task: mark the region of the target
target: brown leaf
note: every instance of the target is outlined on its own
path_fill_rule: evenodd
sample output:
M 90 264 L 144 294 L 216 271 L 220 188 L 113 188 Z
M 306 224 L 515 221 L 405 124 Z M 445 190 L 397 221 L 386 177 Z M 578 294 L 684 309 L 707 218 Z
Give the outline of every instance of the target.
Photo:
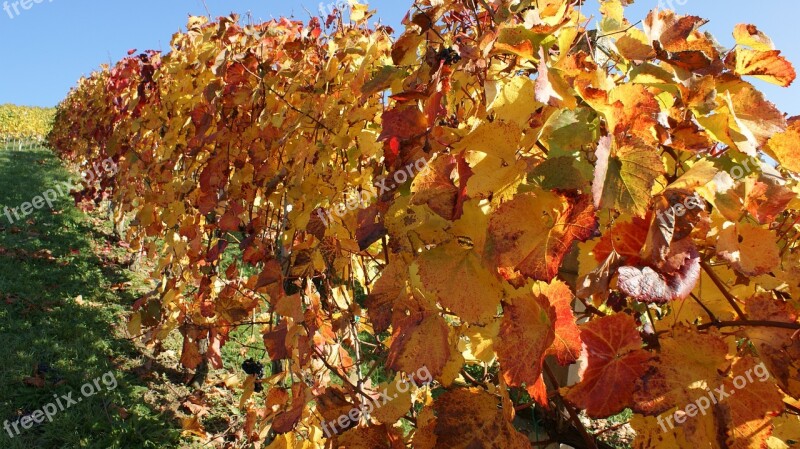
M 436 399 L 432 406 L 436 416 L 419 429 L 414 437 L 414 447 L 418 449 L 451 448 L 460 448 L 464 449 L 477 448 L 530 449 L 531 445 L 526 436 L 516 430 L 503 414 L 495 397 L 489 393 L 477 388 L 465 389 L 461 388 L 448 391 Z
M 46 386 L 46 382 L 44 377 L 36 376 L 32 377 L 26 377 L 22 380 L 26 385 L 31 386 L 37 388 L 43 388 Z

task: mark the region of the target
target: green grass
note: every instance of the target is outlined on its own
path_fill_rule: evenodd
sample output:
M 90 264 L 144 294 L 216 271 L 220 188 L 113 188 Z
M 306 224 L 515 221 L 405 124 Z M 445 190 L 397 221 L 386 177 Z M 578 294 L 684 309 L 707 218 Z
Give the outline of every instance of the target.
M 2 211 L 2 206 L 16 207 L 67 179 L 68 173 L 49 150 L 39 148 L 27 151 L 0 150 L 0 361 L 0 427 L 5 420 L 12 421 L 41 408 L 58 396 L 74 392 L 74 397 L 81 397 L 80 387 L 108 371 L 114 372 L 119 387 L 109 392 L 101 382 L 102 391 L 57 414 L 53 421 L 37 425 L 12 439 L 4 429 L 0 429 L 0 447 L 10 449 L 49 448 L 154 448 L 181 447 L 180 432 L 172 412 L 158 413 L 145 404 L 144 399 L 149 390 L 147 383 L 136 375 L 135 365 L 142 356 L 131 342 L 121 337 L 116 327 L 135 298 L 132 289 L 113 290 L 112 285 L 129 281 L 129 272 L 114 258 L 123 251 L 109 243 L 108 229 L 74 207 L 71 197 L 60 198 L 52 211 L 45 208 L 11 226 Z M 41 362 L 52 368 L 43 388 L 26 385 L 24 381 Z

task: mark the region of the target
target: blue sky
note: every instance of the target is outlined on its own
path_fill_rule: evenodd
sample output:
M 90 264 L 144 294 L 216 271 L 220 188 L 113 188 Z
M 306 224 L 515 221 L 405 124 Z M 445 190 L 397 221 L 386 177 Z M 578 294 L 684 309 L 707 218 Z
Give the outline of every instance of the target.
M 102 63 L 119 60 L 130 49 L 167 49 L 171 35 L 184 26 L 188 15 L 206 15 L 206 9 L 201 0 L 24 0 L 35 1 L 28 10 L 18 7 L 19 16 L 10 7 L 10 14 L 0 9 L 0 102 L 44 106 L 52 106 L 65 96 L 69 89 L 82 74 L 88 74 Z M 661 0 L 662 5 L 669 6 L 681 13 L 699 15 L 712 21 L 707 27 L 723 45 L 733 45 L 731 33 L 736 23 L 752 23 L 768 34 L 796 67 L 800 67 L 800 53 L 794 19 L 800 15 L 800 3 L 796 0 L 763 0 L 757 3 L 750 0 Z M 255 19 L 266 19 L 287 15 L 308 19 L 306 8 L 314 14 L 320 9 L 320 0 L 205 0 L 208 8 L 214 17 L 232 12 L 243 14 L 250 12 Z M 786 90 L 754 80 L 755 84 L 766 93 L 767 97 L 790 115 L 800 115 L 800 80 Z M 373 0 L 370 4 L 384 23 L 400 29 L 399 23 L 412 0 Z M 625 15 L 634 21 L 645 17 L 648 10 L 658 5 L 659 0 L 637 0 Z M 597 0 L 587 0 L 586 13 L 596 10 Z M 323 0 L 323 7 L 331 1 Z

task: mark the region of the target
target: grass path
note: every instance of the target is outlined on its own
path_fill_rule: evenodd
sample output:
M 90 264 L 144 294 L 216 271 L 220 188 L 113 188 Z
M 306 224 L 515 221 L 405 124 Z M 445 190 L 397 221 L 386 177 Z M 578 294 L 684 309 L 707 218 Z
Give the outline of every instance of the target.
M 180 447 L 180 430 L 175 428 L 175 418 L 167 413 L 156 413 L 143 402 L 149 387 L 135 372 L 134 365 L 140 356 L 133 344 L 121 337 L 114 327 L 134 298 L 128 289 L 118 287 L 130 280 L 128 272 L 118 261 L 122 251 L 109 244 L 109 229 L 103 229 L 102 220 L 95 220 L 75 208 L 70 197 L 60 198 L 52 211 L 46 207 L 11 225 L 3 212 L 3 206 L 17 207 L 67 179 L 68 174 L 49 150 L 39 148 L 27 151 L 0 150 L 0 427 L 29 415 L 55 401 L 54 395 L 83 399 L 75 405 L 58 411 L 51 422 L 45 421 L 25 430 L 18 424 L 21 433 L 12 438 L 5 428 L 0 429 L 0 447 L 9 449 L 52 448 L 157 448 Z M 81 388 L 89 382 L 99 393 L 84 398 Z M 44 373 L 34 377 L 38 366 Z M 112 372 L 98 382 L 92 380 Z

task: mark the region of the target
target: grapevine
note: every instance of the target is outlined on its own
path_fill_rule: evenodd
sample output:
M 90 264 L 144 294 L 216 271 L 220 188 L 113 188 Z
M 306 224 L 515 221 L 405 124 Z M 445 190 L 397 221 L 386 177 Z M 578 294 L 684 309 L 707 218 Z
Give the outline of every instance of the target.
M 246 438 L 283 447 L 532 447 L 529 438 L 512 425 L 516 414 L 534 420 L 536 412 L 569 423 L 591 448 L 598 444 L 581 426 L 577 413 L 604 419 L 630 408 L 637 447 L 774 447 L 798 434 L 800 254 L 799 119 L 787 118 L 750 83 L 753 78 L 788 87 L 796 71 L 753 24 L 735 27 L 736 48 L 723 51 L 702 28 L 706 20 L 669 11 L 652 11 L 638 27 L 624 17 L 625 0 L 603 0 L 598 30 L 589 30 L 577 2 L 564 0 L 470 2 L 417 0 L 396 40 L 389 29 L 369 25 L 369 7 L 355 4 L 348 13 L 306 23 L 284 19 L 242 26 L 237 16 L 190 19 L 186 31 L 175 35 L 167 52 L 136 53 L 81 80 L 59 106 L 49 143 L 66 160 L 84 167 L 111 158 L 120 173 L 77 195 L 80 202 L 109 198 L 131 248 L 153 260 L 151 277 L 156 290 L 135 303 L 128 329 L 152 345 L 180 332 L 184 368 L 223 367 L 221 351 L 235 328 L 247 325 L 260 331 L 272 370 L 250 359 L 243 368 L 251 378 L 241 392 Z M 424 368 L 433 378 L 339 433 L 326 434 L 325 425 Z M 770 373 L 681 426 L 660 425 L 716 388 L 727 388 L 760 365 Z M 363 206 L 350 199 L 388 179 L 402 179 Z M 569 386 L 552 373 L 555 365 L 580 366 L 580 381 Z M 426 169 L 398 177 L 422 158 Z M 345 203 L 350 213 L 327 213 Z

